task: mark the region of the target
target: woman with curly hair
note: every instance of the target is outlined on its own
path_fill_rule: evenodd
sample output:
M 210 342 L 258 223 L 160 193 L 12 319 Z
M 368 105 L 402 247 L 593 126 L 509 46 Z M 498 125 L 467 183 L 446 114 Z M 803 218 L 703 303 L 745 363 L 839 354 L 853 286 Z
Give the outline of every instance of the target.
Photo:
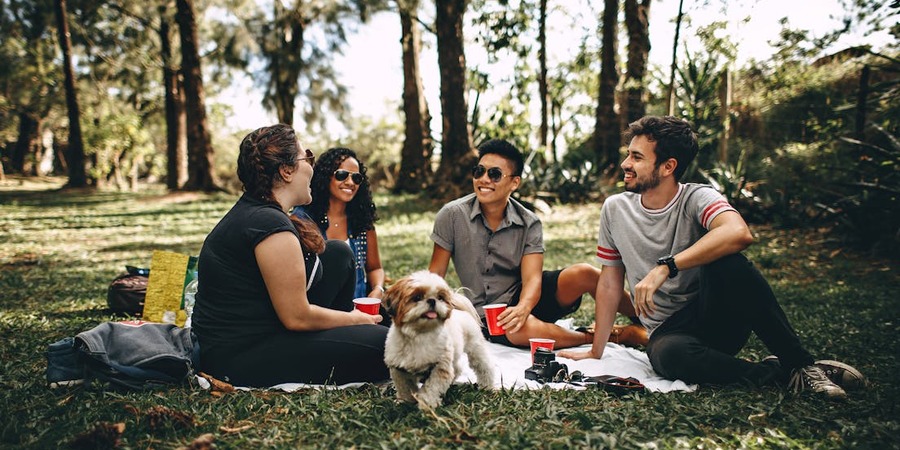
M 302 149 L 293 129 L 287 125 L 281 124 L 254 130 L 241 141 L 237 173 L 244 187 L 244 194 L 207 236 L 199 256 L 199 290 L 192 320 L 200 349 L 199 370 L 237 385 L 264 387 L 289 382 L 321 384 L 378 381 L 389 378 L 383 359 L 387 327 L 378 324 L 383 318 L 379 315 L 369 315 L 353 308 L 352 298 L 355 287 L 355 261 L 349 247 L 342 241 L 324 241 L 315 223 L 289 216 L 292 207 L 310 203 L 315 157 L 311 151 Z
M 337 147 L 328 150 L 320 156 L 315 169 L 311 184 L 313 192 L 313 201 L 308 205 L 296 208 L 293 213 L 299 217 L 309 217 L 318 224 L 323 235 L 330 240 L 339 240 L 348 242 L 355 256 L 357 280 L 354 297 L 383 298 L 385 275 L 380 259 L 377 237 L 374 224 L 378 219 L 366 173 L 367 169 L 354 151 L 347 148 Z

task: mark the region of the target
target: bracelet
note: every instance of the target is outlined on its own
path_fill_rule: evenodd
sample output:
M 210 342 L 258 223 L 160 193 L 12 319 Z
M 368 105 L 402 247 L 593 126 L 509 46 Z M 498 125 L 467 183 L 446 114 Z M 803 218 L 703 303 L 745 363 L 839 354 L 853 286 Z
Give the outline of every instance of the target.
M 375 285 L 374 284 L 373 289 L 380 289 L 383 294 L 385 292 L 385 288 L 382 285 L 378 284 L 380 285 Z

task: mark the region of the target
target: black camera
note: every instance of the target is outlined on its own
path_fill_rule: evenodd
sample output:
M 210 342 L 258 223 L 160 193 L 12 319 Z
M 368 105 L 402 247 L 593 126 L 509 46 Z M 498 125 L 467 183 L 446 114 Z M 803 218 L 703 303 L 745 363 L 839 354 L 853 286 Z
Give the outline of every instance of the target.
M 534 354 L 533 365 L 525 370 L 525 378 L 531 380 L 535 380 L 542 383 L 551 382 L 561 382 L 566 380 L 568 375 L 568 370 L 567 366 L 556 361 L 554 353 L 548 349 L 542 348 L 537 348 Z

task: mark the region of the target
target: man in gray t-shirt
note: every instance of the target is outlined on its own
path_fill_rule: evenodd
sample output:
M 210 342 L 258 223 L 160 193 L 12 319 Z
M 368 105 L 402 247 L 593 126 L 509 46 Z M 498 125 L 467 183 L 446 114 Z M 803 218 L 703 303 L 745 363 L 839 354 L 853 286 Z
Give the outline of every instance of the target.
M 594 294 L 600 270 L 589 264 L 576 264 L 557 271 L 543 271 L 543 251 L 542 226 L 538 217 L 510 196 L 519 186 L 524 163 L 523 155 L 514 145 L 502 140 L 491 140 L 479 145 L 479 162 L 473 170 L 474 193 L 447 203 L 437 214 L 431 238 L 435 243 L 429 270 L 442 276 L 446 274 L 451 258 L 466 294 L 482 315 L 484 305 L 504 303 L 509 305 L 499 317 L 499 324 L 505 329 L 505 335 L 490 337 L 493 341 L 514 346 L 529 346 L 529 338 L 552 338 L 557 348 L 576 346 L 593 342 L 593 335 L 585 331 L 576 331 L 556 326 L 555 321 L 577 310 L 585 293 Z M 633 316 L 630 302 L 626 299 L 622 304 L 627 308 L 623 313 Z
M 817 361 L 804 349 L 764 278 L 740 252 L 752 243 L 753 238 L 746 223 L 718 192 L 707 186 L 679 183 L 679 179 L 696 155 L 698 147 L 696 137 L 687 122 L 670 116 L 662 117 L 647 116 L 629 125 L 632 137 L 626 158 L 622 163 L 626 192 L 609 197 L 602 207 L 597 256 L 603 267 L 597 286 L 596 335 L 590 351 L 560 351 L 560 356 L 576 359 L 601 357 L 616 313 L 618 294 L 622 290 L 626 276 L 631 287 L 635 311 L 651 332 L 647 353 L 656 372 L 665 377 L 693 383 L 727 383 L 750 382 L 758 385 L 787 381 L 795 392 L 806 391 L 832 398 L 846 398 L 844 387 L 865 385 L 864 378 L 855 368 L 833 361 Z M 758 364 L 734 357 L 746 343 L 752 331 L 776 355 Z

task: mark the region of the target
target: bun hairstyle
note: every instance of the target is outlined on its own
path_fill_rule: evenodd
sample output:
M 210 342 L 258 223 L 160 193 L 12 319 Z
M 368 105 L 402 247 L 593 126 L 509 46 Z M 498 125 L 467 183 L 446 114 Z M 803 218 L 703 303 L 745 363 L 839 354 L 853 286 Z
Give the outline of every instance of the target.
M 304 251 L 320 254 L 325 250 L 325 241 L 317 225 L 313 221 L 306 219 L 302 219 L 292 214 L 289 216 L 299 234 L 299 240 Z
M 255 198 L 270 203 L 276 203 L 272 194 L 273 188 L 276 184 L 284 181 L 279 171 L 282 166 L 295 167 L 300 157 L 300 147 L 294 129 L 290 126 L 283 123 L 271 126 L 258 128 L 247 135 L 241 142 L 238 159 L 237 174 L 243 186 L 243 190 Z

